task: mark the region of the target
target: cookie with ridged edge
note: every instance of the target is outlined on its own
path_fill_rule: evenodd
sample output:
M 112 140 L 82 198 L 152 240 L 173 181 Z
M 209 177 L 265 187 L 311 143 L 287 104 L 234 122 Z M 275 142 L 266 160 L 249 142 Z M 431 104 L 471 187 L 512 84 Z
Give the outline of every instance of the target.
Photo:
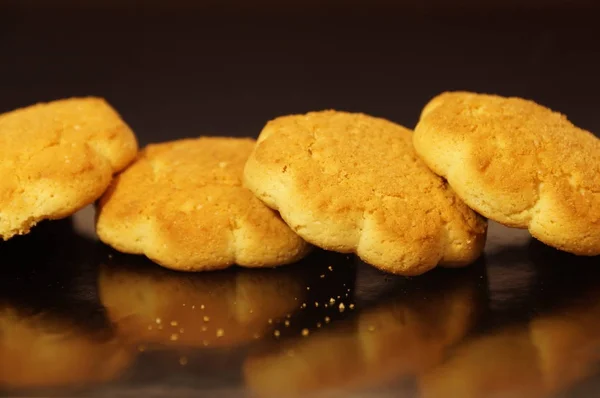
M 440 94 L 430 101 L 423 110 L 414 135 L 415 148 L 424 161 L 438 174 L 446 178 L 458 195 L 471 207 L 484 216 L 511 227 L 527 228 L 535 238 L 556 248 L 579 255 L 600 255 L 600 140 L 591 133 L 575 126 L 563 115 L 528 100 L 462 92 Z
M 44 219 L 58 219 L 66 217 L 96 200 L 107 188 L 114 173 L 122 169 L 135 158 L 138 149 L 135 135 L 113 108 L 102 99 L 89 97 L 68 99 L 39 104 L 6 113 L 0 115 L 0 205 L 0 238 L 6 240 L 16 235 L 28 233 L 35 224 Z
M 242 174 L 244 165 L 255 144 L 254 140 L 216 137 L 203 137 L 150 145 L 143 150 L 133 164 L 116 178 L 99 202 L 96 229 L 101 240 L 122 253 L 143 254 L 164 267 L 184 271 L 198 271 L 220 269 L 236 264 L 246 267 L 267 267 L 291 263 L 303 257 L 309 251 L 309 245 L 293 232 L 274 211 L 267 207 L 242 185 Z
M 417 156 L 412 145 L 412 131 L 386 120 L 362 114 L 330 111 L 280 117 L 271 121 L 262 130 L 256 147 L 245 167 L 245 182 L 249 189 L 269 206 L 278 210 L 289 226 L 307 241 L 327 250 L 357 254 L 365 261 L 385 271 L 406 275 L 420 274 L 438 265 L 461 266 L 471 263 L 480 255 L 484 245 L 487 223 L 463 203 L 441 178 L 432 173 Z

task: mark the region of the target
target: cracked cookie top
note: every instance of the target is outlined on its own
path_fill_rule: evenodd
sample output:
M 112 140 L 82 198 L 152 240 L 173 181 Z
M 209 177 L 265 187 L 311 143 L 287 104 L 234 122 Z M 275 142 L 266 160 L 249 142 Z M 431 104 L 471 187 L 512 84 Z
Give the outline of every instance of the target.
M 575 126 L 563 115 L 528 100 L 463 92 L 442 93 L 430 101 L 423 110 L 414 135 L 415 149 L 433 171 L 446 178 L 458 195 L 472 208 L 489 218 L 509 226 L 529 229 L 532 235 L 545 243 L 562 250 L 582 255 L 600 255 L 600 140 L 591 133 Z
M 150 145 L 141 152 L 134 164 L 116 178 L 99 202 L 97 225 L 97 233 L 102 241 L 125 253 L 142 254 L 168 268 L 187 271 L 198 271 L 224 268 L 236 264 L 247 267 L 277 266 L 301 259 L 308 251 L 309 246 L 286 225 L 277 213 L 267 207 L 242 185 L 243 167 L 255 143 L 253 139 L 203 137 Z
M 137 154 L 137 143 L 133 132 L 119 116 L 102 98 L 72 98 L 27 107 L 0 115 L 0 238 L 8 239 L 15 235 L 27 233 L 37 222 L 46 219 L 56 219 L 68 216 L 98 198 L 107 187 L 114 173 L 124 168 Z
M 249 189 L 269 206 L 279 211 L 286 222 L 304 239 L 322 248 L 342 252 L 355 252 L 365 261 L 386 271 L 407 275 L 421 274 L 439 264 L 451 266 L 465 265 L 475 260 L 481 252 L 485 241 L 486 223 L 460 200 L 441 178 L 432 173 L 412 149 L 412 131 L 389 121 L 362 114 L 331 111 L 281 117 L 269 122 L 260 134 L 257 145 L 245 167 L 245 182 Z

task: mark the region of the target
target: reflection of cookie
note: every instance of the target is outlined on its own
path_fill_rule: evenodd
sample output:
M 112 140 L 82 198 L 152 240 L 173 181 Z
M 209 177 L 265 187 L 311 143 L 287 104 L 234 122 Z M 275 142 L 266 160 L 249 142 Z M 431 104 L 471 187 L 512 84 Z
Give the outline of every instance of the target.
M 75 330 L 73 324 L 40 316 L 27 318 L 20 316 L 14 308 L 4 306 L 0 311 L 0 386 L 14 388 L 49 387 L 84 385 L 94 382 L 105 382 L 116 378 L 127 369 L 133 358 L 132 352 L 117 340 L 104 333 L 88 334 Z
M 310 395 L 316 391 L 340 391 L 339 396 L 355 396 L 347 391 L 383 385 L 392 380 L 420 374 L 439 364 L 450 347 L 460 341 L 474 324 L 479 313 L 478 291 L 476 285 L 480 279 L 473 277 L 456 284 L 457 279 L 444 278 L 444 284 L 430 291 L 431 295 L 421 289 L 415 289 L 414 294 L 400 295 L 358 313 L 355 322 L 333 323 L 322 328 L 316 328 L 307 336 L 272 345 L 269 349 L 249 357 L 244 366 L 244 376 L 249 389 L 260 397 L 289 397 Z
M 593 375 L 597 370 L 597 365 L 600 358 L 600 298 L 595 290 L 579 298 L 575 303 L 545 316 L 541 316 L 533 320 L 530 324 L 530 334 L 532 342 L 537 349 L 540 366 L 543 372 L 543 379 L 548 389 L 553 392 L 564 390 L 575 383 Z
M 150 343 L 165 346 L 219 347 L 241 345 L 263 336 L 271 326 L 271 321 L 289 314 L 297 309 L 306 290 L 300 275 L 289 268 L 283 269 L 225 271 L 208 275 L 195 275 L 176 273 L 155 267 L 131 267 L 115 264 L 115 266 L 102 266 L 99 280 L 99 294 L 111 320 L 116 326 L 121 337 L 132 343 Z
M 420 397 L 426 398 L 445 397 L 445 396 L 470 398 L 487 397 L 542 397 L 547 396 L 543 383 L 536 350 L 529 338 L 526 328 L 510 328 L 498 333 L 471 340 L 458 347 L 447 362 L 435 368 L 419 378 Z
M 435 267 L 438 263 L 455 266 L 468 264 L 478 257 L 484 245 L 486 227 L 485 222 L 459 200 L 453 192 L 418 159 L 412 147 L 410 131 L 389 121 L 360 114 L 330 111 L 324 111 L 278 118 L 268 123 L 261 133 L 257 146 L 245 167 L 245 180 L 248 187 L 269 206 L 280 211 L 282 216 L 295 231 L 306 240 L 325 249 L 343 252 L 355 252 L 367 262 L 387 271 L 406 275 L 419 274 Z
M 432 170 L 445 177 L 458 194 L 469 206 L 489 218 L 510 226 L 528 228 L 534 237 L 554 247 L 580 255 L 600 255 L 600 140 L 587 131 L 577 128 L 562 115 L 524 99 L 456 92 L 443 94 L 433 99 L 424 109 L 414 135 L 415 148 Z
M 64 218 L 97 199 L 109 185 L 113 173 L 122 169 L 134 158 L 137 151 L 137 142 L 132 132 L 115 111 L 101 99 L 93 98 L 63 100 L 36 105 L 0 115 L 0 225 L 0 237 L 6 240 L 17 234 L 27 233 L 39 220 Z
M 133 165 L 116 178 L 107 192 L 100 201 L 97 232 L 101 240 L 122 252 L 145 255 L 165 267 L 180 270 L 197 271 L 224 268 L 235 263 L 249 267 L 274 266 L 293 262 L 304 256 L 309 246 L 281 220 L 276 213 L 264 205 L 241 185 L 243 166 L 254 145 L 253 139 L 211 138 L 200 138 L 147 146 Z

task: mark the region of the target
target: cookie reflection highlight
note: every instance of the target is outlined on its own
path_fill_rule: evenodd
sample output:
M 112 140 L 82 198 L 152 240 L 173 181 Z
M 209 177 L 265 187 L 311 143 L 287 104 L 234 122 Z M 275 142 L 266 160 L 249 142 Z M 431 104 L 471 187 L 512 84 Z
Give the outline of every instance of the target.
M 235 346 L 258 339 L 266 334 L 278 318 L 282 318 L 298 309 L 306 292 L 306 285 L 298 271 L 299 266 L 292 266 L 287 269 L 248 270 L 238 269 L 198 275 L 192 274 L 182 274 L 162 269 L 148 261 L 128 256 L 115 254 L 112 262 L 101 267 L 99 282 L 100 297 L 120 335 L 131 342 L 149 344 L 149 348 L 161 346 L 221 347 Z
M 420 374 L 441 361 L 448 347 L 460 341 L 474 324 L 479 312 L 480 294 L 476 283 L 479 278 L 473 270 L 437 270 L 423 278 L 423 282 L 408 283 L 396 289 L 404 293 L 380 301 L 371 307 L 359 312 L 354 319 L 317 330 L 314 334 L 273 345 L 262 352 L 251 356 L 244 365 L 245 380 L 251 391 L 258 396 L 278 397 L 283 396 L 300 396 L 307 393 L 326 390 L 337 391 L 367 388 L 408 376 Z
M 106 382 L 120 377 L 132 364 L 135 354 L 115 336 L 95 295 L 95 243 L 75 233 L 69 219 L 59 221 L 42 223 L 26 236 L 16 237 L 7 242 L 0 242 L 0 389 L 19 390 L 80 387 L 93 383 Z
M 9 388 L 62 387 L 81 385 L 93 382 L 105 382 L 116 378 L 127 369 L 132 360 L 131 351 L 125 348 L 119 341 L 104 333 L 87 333 L 79 331 L 67 322 L 40 316 L 29 318 L 22 317 L 12 308 L 3 307 L 0 311 L 0 386 Z
M 560 284 L 560 302 L 529 321 L 501 329 L 489 334 L 467 341 L 455 350 L 445 363 L 429 372 L 418 381 L 423 398 L 444 396 L 471 397 L 548 397 L 560 393 L 566 393 L 578 383 L 595 374 L 600 363 L 600 294 L 598 288 L 599 272 L 595 263 L 593 268 L 586 269 L 581 264 L 578 269 L 579 276 L 568 276 L 558 279 L 556 274 L 549 278 L 542 276 L 540 285 L 550 290 L 547 294 L 556 294 L 556 287 L 552 287 L 553 283 Z M 560 271 L 559 267 L 549 263 L 543 265 L 557 268 L 548 272 Z M 572 274 L 572 264 L 568 264 L 567 273 Z

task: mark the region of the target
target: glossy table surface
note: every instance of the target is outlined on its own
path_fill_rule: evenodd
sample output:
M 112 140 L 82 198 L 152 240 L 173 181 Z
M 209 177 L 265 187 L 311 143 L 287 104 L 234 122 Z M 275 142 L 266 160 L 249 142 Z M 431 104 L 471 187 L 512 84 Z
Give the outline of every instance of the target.
M 167 271 L 142 258 L 118 254 L 95 240 L 93 229 L 94 210 L 90 206 L 67 220 L 41 223 L 30 235 L 0 243 L 0 396 L 131 396 L 286 397 L 290 396 L 397 397 L 600 397 L 600 259 L 569 256 L 531 239 L 528 233 L 491 223 L 485 254 L 477 263 L 465 269 L 435 270 L 420 277 L 406 278 L 381 273 L 351 256 L 317 251 L 297 265 L 270 270 L 232 270 L 214 273 L 186 274 Z M 528 97 L 565 113 L 579 126 L 599 133 L 600 53 L 597 46 L 600 28 L 592 11 L 582 8 L 542 12 L 534 8 L 515 13 L 473 12 L 450 6 L 443 11 L 322 7 L 293 10 L 218 10 L 56 9 L 26 10 L 13 1 L 16 8 L 0 11 L 0 113 L 36 102 L 77 95 L 106 96 L 135 130 L 141 144 L 204 134 L 256 136 L 266 121 L 278 115 L 330 108 L 365 112 L 413 127 L 426 100 L 443 90 L 462 89 Z
M 264 270 L 233 270 L 192 275 L 167 271 L 140 257 L 118 254 L 93 239 L 93 208 L 87 208 L 71 219 L 41 224 L 31 234 L 0 244 L 0 377 L 1 395 L 109 396 L 127 395 L 228 396 L 315 396 L 500 397 L 592 396 L 600 385 L 600 270 L 597 259 L 570 257 L 529 238 L 527 233 L 492 224 L 484 258 L 466 269 L 438 269 L 419 277 L 407 278 L 383 274 L 352 256 L 316 251 L 297 265 Z

